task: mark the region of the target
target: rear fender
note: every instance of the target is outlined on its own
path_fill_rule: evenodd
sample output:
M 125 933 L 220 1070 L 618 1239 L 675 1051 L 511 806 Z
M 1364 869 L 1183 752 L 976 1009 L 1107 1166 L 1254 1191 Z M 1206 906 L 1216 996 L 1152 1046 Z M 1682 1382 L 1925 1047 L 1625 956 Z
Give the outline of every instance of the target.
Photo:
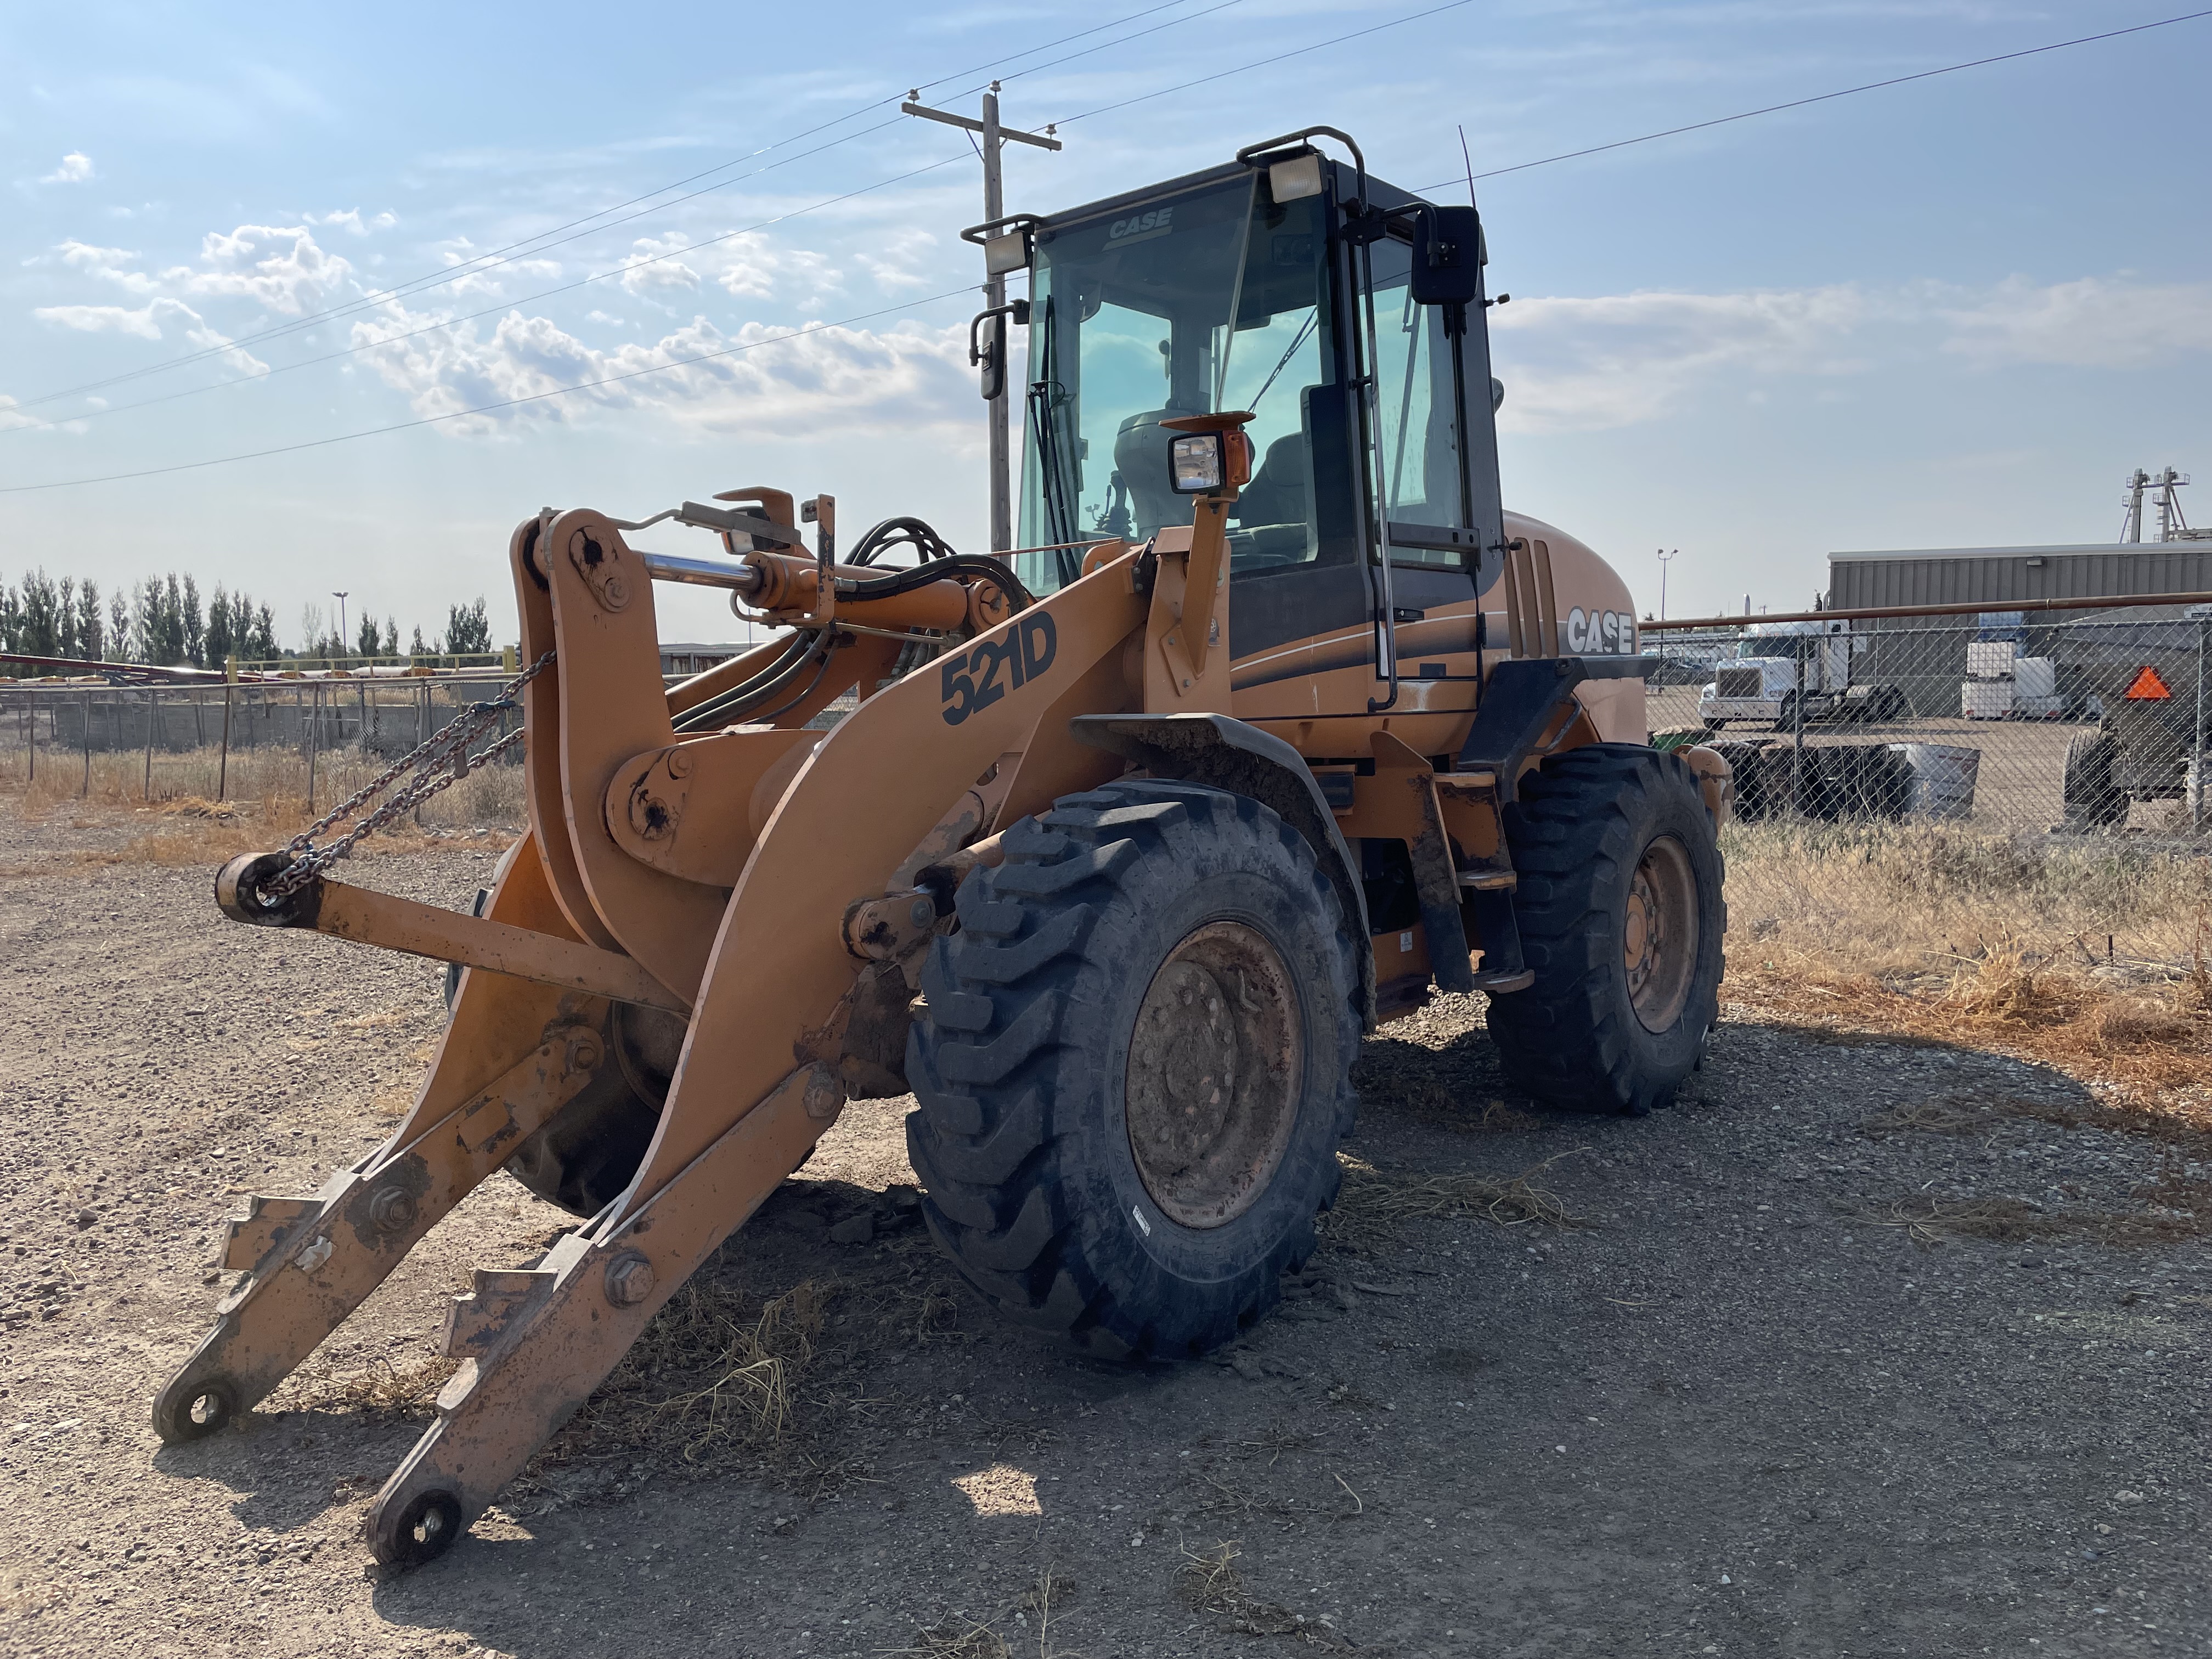
M 1370 1030 L 1376 1023 L 1373 951 L 1363 947 L 1369 936 L 1368 918 L 1358 870 L 1317 781 L 1296 749 L 1284 740 L 1247 723 L 1221 714 L 1090 714 L 1069 720 L 1069 732 L 1077 742 L 1120 756 L 1159 777 L 1202 783 L 1249 797 L 1275 811 L 1305 838 L 1335 892 L 1346 922 L 1356 929 L 1363 1023 Z

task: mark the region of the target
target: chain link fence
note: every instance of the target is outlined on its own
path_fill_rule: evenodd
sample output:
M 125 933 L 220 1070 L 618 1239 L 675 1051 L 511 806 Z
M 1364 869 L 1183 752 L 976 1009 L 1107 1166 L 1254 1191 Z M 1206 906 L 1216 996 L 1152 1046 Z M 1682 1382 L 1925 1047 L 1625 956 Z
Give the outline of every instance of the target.
M 507 676 L 495 668 L 448 675 L 190 684 L 0 684 L 0 775 L 48 795 L 136 796 L 147 802 L 189 796 L 215 802 L 253 800 L 274 790 L 313 809 L 335 802 L 360 767 L 384 765 L 412 750 L 479 702 L 494 697 Z M 471 746 L 479 755 L 520 723 L 520 710 L 505 710 Z
M 2212 605 L 2134 605 L 2065 611 L 1829 612 L 1796 620 L 1756 618 L 1686 627 L 1644 624 L 1649 720 L 1656 744 L 1703 743 L 1718 749 L 1735 766 L 1741 818 L 1960 820 L 1984 831 L 2197 835 L 2207 829 L 2208 647 L 2212 647 Z

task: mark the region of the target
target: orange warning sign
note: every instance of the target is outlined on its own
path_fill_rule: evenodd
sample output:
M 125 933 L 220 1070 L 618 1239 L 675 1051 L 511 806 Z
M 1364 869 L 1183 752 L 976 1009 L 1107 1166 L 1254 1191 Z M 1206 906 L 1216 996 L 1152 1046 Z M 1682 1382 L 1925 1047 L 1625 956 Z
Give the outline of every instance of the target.
M 2124 695 L 2125 700 L 2135 701 L 2169 700 L 2172 695 L 2167 686 L 2154 667 L 2147 665 L 2142 668 Z

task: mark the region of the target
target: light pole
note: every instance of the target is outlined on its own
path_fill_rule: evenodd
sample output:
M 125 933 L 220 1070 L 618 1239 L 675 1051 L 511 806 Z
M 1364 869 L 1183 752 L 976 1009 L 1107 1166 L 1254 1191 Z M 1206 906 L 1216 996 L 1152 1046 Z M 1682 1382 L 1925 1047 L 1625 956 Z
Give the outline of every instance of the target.
M 349 592 L 333 591 L 333 596 L 339 603 L 340 617 L 337 637 L 339 654 L 343 655 L 347 649 L 347 635 L 345 623 L 345 602 Z
M 1662 567 L 1662 589 L 1659 610 L 1659 619 L 1665 621 L 1668 566 L 1679 553 L 1679 548 L 1673 550 L 1656 550 L 1656 556 Z

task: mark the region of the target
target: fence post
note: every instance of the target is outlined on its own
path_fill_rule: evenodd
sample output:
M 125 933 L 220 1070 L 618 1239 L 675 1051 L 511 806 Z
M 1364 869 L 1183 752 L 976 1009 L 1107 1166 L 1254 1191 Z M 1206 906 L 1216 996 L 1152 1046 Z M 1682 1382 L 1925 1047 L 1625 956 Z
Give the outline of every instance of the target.
M 1791 806 L 1793 812 L 1802 814 L 1805 811 L 1804 754 L 1805 685 L 1807 672 L 1806 636 L 1799 635 L 1796 647 L 1796 685 L 1792 694 L 1793 721 L 1793 749 L 1791 775 Z
M 160 716 L 158 686 L 149 686 L 148 690 L 149 701 L 144 765 L 144 776 L 142 789 L 142 800 L 150 801 L 150 775 L 156 731 Z
M 2208 629 L 2212 629 L 2212 618 L 2199 617 L 2197 637 L 2196 700 L 2192 757 L 2189 777 L 2188 795 L 2192 833 L 2201 833 L 2203 822 L 2204 793 L 2204 765 L 2206 744 L 2206 678 Z
M 26 705 L 28 736 L 27 746 L 29 761 L 28 781 L 35 781 L 36 740 L 36 708 L 37 700 L 34 696 Z
M 231 736 L 233 694 L 237 675 L 237 659 L 234 655 L 226 659 L 222 720 L 218 779 L 218 804 L 226 799 L 228 753 Z
M 315 810 L 316 794 L 316 768 L 319 735 L 321 705 L 321 686 L 318 684 L 308 689 L 313 692 L 312 716 L 308 723 L 307 759 L 308 768 L 307 810 L 311 816 Z M 310 712 L 303 706 L 303 715 Z

